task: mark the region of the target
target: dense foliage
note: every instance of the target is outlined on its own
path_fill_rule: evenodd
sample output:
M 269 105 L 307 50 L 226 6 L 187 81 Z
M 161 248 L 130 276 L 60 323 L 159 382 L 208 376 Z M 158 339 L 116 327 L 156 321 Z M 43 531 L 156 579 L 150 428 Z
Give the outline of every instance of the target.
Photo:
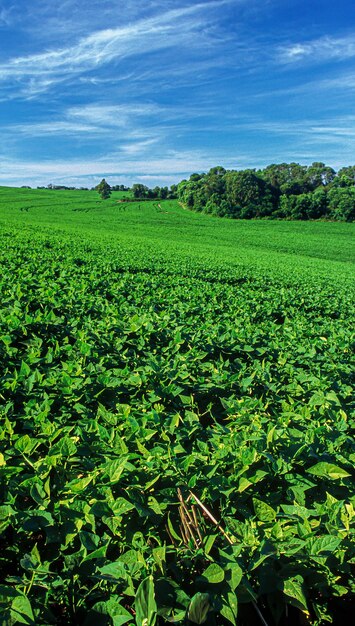
M 0 621 L 2 625 L 152 626 L 166 623 L 255 625 L 349 623 L 354 597 L 354 539 L 355 506 L 351 366 L 354 280 L 351 274 L 351 224 L 217 221 L 185 210 L 173 202 L 120 205 L 118 194 L 103 202 L 92 192 L 37 191 L 0 189 L 0 400 L 1 552 Z
M 96 186 L 96 190 L 99 194 L 102 199 L 105 200 L 109 198 L 111 194 L 111 188 L 110 186 L 105 179 L 102 179 L 100 183 Z
M 166 186 L 162 187 L 157 186 L 152 189 L 143 184 L 137 183 L 132 186 L 131 192 L 132 191 L 133 198 L 138 199 L 152 199 L 156 198 L 161 199 L 169 199 L 176 198 L 177 186 L 172 184 L 170 188 Z
M 332 220 L 351 221 L 355 220 L 355 166 L 343 167 L 337 174 L 332 168 L 317 162 L 309 166 L 303 166 L 296 163 L 271 165 L 262 170 L 253 170 L 227 171 L 222 167 L 214 167 L 206 174 L 193 174 L 188 181 L 184 180 L 178 186 L 178 197 L 186 207 L 197 211 L 215 215 L 236 218 L 274 217 L 302 220 L 325 218 Z

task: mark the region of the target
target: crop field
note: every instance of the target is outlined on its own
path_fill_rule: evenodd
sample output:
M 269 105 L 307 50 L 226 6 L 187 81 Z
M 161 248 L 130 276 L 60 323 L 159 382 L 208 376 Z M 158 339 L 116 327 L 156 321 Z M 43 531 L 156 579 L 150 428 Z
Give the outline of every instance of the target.
M 354 295 L 354 223 L 227 220 L 189 212 L 173 200 L 124 203 L 119 191 L 103 202 L 95 192 L 0 188 L 0 536 L 0 625 L 160 626 L 167 623 L 251 626 L 347 624 L 355 611 L 355 530 L 353 361 Z

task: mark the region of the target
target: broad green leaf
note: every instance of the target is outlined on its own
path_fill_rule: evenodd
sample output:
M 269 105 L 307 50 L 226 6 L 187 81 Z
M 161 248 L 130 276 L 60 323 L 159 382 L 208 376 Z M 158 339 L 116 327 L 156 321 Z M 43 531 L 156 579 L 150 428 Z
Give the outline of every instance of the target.
M 47 495 L 44 490 L 42 484 L 38 482 L 36 482 L 31 486 L 30 493 L 31 496 L 37 504 L 41 505 L 45 504 L 44 503 L 47 499 Z
M 32 449 L 36 446 L 36 441 L 35 441 L 28 436 L 30 435 L 24 435 L 17 440 L 14 447 L 21 452 L 25 454 L 30 453 Z
M 315 556 L 320 554 L 327 553 L 333 553 L 339 546 L 342 540 L 341 538 L 335 536 L 329 535 L 325 535 L 314 539 L 312 538 L 307 541 L 307 545 L 310 550 L 310 554 Z
M 307 509 L 307 508 L 297 504 L 293 505 L 281 505 L 283 512 L 287 514 L 285 515 L 290 515 L 295 517 L 299 517 L 303 519 L 307 519 L 311 516 L 310 515 L 315 513 L 315 511 L 313 510 Z
M 121 459 L 115 459 L 105 465 L 105 474 L 107 474 L 109 478 L 111 483 L 114 483 L 118 481 L 125 468 L 125 465 L 126 461 Z
M 35 625 L 34 616 L 30 602 L 26 596 L 21 594 L 15 598 L 12 602 L 11 607 L 11 615 L 16 622 L 21 624 Z
M 218 536 L 217 534 L 211 534 L 213 535 L 208 535 L 208 536 L 204 538 L 204 550 L 206 555 L 208 555 L 210 552 Z
M 237 563 L 229 563 L 226 567 L 226 574 L 230 577 L 229 580 L 229 585 L 233 592 L 237 587 L 238 587 L 242 579 L 243 575 L 242 569 L 240 567 Z
M 123 515 L 128 512 L 134 509 L 135 505 L 127 500 L 126 498 L 120 497 L 119 497 L 111 504 L 112 508 L 115 515 Z
M 155 563 L 157 564 L 161 571 L 164 576 L 165 571 L 166 555 L 166 547 L 164 546 L 160 546 L 158 547 L 153 549 L 152 553 Z
M 170 518 L 170 514 L 169 513 L 167 521 L 168 529 L 172 539 L 178 541 L 180 544 L 181 542 L 181 538 L 176 532 L 173 526 Z
M 255 513 L 257 517 L 260 521 L 266 522 L 273 521 L 276 517 L 276 511 L 269 505 L 263 501 L 257 498 L 253 498 L 253 504 Z
M 188 610 L 188 619 L 192 622 L 196 624 L 202 624 L 206 622 L 208 614 L 211 608 L 209 594 L 205 593 L 198 592 L 192 597 Z
M 128 575 L 124 565 L 121 561 L 115 561 L 117 562 L 110 563 L 100 568 L 99 570 L 102 576 L 109 578 L 113 580 L 126 580 Z
M 208 566 L 206 570 L 203 573 L 201 577 L 203 579 L 207 582 L 211 584 L 217 584 L 223 581 L 225 576 L 224 571 L 217 563 L 212 563 L 212 564 Z
M 290 603 L 303 611 L 308 612 L 307 601 L 304 592 L 303 588 L 304 584 L 302 576 L 296 576 L 283 581 L 283 591 L 286 596 L 290 598 Z
M 253 484 L 247 479 L 248 478 L 242 477 L 239 479 L 238 492 L 240 492 L 241 493 Z
M 31 372 L 31 368 L 23 361 L 22 360 L 20 369 L 19 374 L 20 377 L 27 377 L 29 376 Z
M 57 455 L 61 455 L 65 457 L 69 457 L 75 454 L 77 450 L 77 448 L 73 440 L 69 436 L 65 436 L 59 441 L 50 449 L 49 454 L 54 456 Z
M 89 554 L 83 559 L 82 563 L 92 560 L 101 559 L 105 557 L 106 555 L 107 550 L 108 546 L 106 545 L 95 550 Z
M 133 616 L 128 614 L 129 615 L 116 615 L 112 617 L 112 622 L 113 626 L 123 626 L 121 625 L 128 623 L 126 622 L 132 621 L 133 623 Z
M 66 490 L 75 494 L 79 493 L 85 490 L 86 487 L 93 481 L 94 477 L 94 475 L 93 475 L 82 478 L 75 479 L 66 485 Z
M 0 505 L 0 521 L 4 520 L 8 518 L 14 514 L 14 509 L 9 505 Z
M 306 471 L 310 473 L 317 476 L 331 479 L 332 480 L 336 480 L 344 478 L 351 476 L 352 475 L 342 468 L 336 465 L 330 463 L 324 462 L 319 462 Z
M 32 510 L 27 512 L 27 518 L 23 523 L 23 528 L 27 531 L 38 532 L 39 529 L 46 529 L 49 527 L 54 526 L 55 522 L 53 517 L 50 512 L 39 510 Z
M 220 614 L 235 626 L 236 626 L 237 622 L 238 604 L 237 597 L 234 592 L 228 592 L 222 599 L 223 604 L 221 609 Z
M 138 588 L 135 599 L 134 605 L 136 613 L 136 622 L 137 626 L 154 626 L 157 616 L 157 607 L 155 599 L 154 584 L 153 577 L 151 575 L 141 582 Z
M 84 626 L 121 626 L 129 621 L 133 621 L 133 617 L 120 603 L 120 598 L 111 597 L 108 601 L 97 602 L 89 612 L 84 622 Z

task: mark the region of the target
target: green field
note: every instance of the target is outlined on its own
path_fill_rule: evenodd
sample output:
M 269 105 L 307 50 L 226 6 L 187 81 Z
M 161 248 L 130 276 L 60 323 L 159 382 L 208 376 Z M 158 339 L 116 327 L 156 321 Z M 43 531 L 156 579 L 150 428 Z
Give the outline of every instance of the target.
M 37 625 L 153 626 L 166 623 L 226 625 L 345 624 L 354 608 L 355 516 L 352 361 L 354 314 L 354 223 L 227 220 L 189 212 L 173 201 L 122 203 L 122 192 L 103 202 L 95 192 L 0 188 L 0 461 L 2 504 L 0 508 L 1 553 L 0 626 Z

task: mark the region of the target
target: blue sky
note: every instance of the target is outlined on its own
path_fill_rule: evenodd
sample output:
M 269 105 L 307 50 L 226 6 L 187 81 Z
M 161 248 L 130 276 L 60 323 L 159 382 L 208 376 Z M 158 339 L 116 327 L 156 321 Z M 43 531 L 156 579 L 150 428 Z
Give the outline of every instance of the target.
M 336 168 L 355 162 L 355 9 L 353 0 L 203 0 L 84 0 L 0 0 L 0 183 L 9 185 L 61 183 L 69 185 L 92 186 L 105 176 L 111 184 L 142 182 L 150 186 L 175 183 L 196 171 L 205 171 L 218 164 L 228 168 L 262 167 L 271 163 L 297 161 L 305 164 L 321 160 Z

